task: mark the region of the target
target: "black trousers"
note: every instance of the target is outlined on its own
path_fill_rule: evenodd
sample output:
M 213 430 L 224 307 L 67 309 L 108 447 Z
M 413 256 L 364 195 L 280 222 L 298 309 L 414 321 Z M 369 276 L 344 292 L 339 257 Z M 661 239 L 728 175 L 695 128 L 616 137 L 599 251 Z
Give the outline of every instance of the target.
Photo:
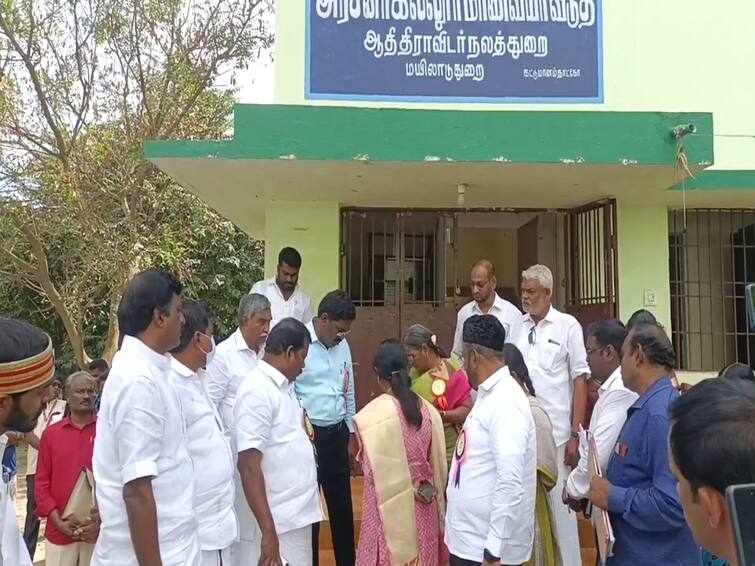
M 481 563 L 464 559 L 451 555 L 450 558 L 450 566 L 481 566 Z
M 354 566 L 355 560 L 354 524 L 350 478 L 350 460 L 348 450 L 350 434 L 347 425 L 343 422 L 336 425 L 325 427 L 314 427 L 318 466 L 318 481 L 322 488 L 328 511 L 335 557 L 336 566 Z M 313 525 L 313 566 L 319 566 L 319 535 L 320 523 Z
M 35 475 L 26 475 L 27 493 L 26 515 L 23 536 L 32 561 L 33 562 L 40 529 L 40 521 L 35 514 L 36 509 L 35 490 Z

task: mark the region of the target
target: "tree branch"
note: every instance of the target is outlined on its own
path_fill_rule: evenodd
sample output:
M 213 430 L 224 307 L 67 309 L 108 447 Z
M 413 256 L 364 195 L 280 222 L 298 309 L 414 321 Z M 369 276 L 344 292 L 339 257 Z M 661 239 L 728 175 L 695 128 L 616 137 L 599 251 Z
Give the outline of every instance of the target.
M 64 137 L 61 129 L 53 117 L 48 100 L 40 79 L 37 68 L 31 59 L 29 52 L 23 50 L 19 44 L 13 32 L 4 17 L 2 11 L 0 11 L 0 28 L 5 34 L 13 49 L 21 58 L 28 73 L 38 99 L 43 114 L 55 138 L 58 151 L 58 157 L 66 169 L 68 165 L 68 152 Z M 29 19 L 33 22 L 33 17 Z

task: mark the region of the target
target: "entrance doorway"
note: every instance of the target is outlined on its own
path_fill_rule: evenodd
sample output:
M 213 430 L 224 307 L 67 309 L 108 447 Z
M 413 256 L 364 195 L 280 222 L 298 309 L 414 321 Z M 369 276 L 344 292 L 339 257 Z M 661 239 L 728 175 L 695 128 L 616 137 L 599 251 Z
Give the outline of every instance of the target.
M 372 366 L 372 358 L 380 342 L 388 338 L 401 338 L 411 324 L 422 323 L 436 334 L 439 345 L 448 351 L 452 345 L 458 310 L 471 299 L 468 279 L 471 268 L 479 259 L 489 259 L 496 267 L 499 295 L 520 307 L 519 288 L 521 271 L 536 263 L 548 265 L 554 273 L 554 305 L 572 313 L 586 325 L 595 320 L 617 314 L 616 291 L 615 208 L 611 200 L 570 211 L 518 210 L 497 211 L 483 210 L 455 211 L 348 209 L 342 211 L 341 242 L 341 284 L 357 305 L 357 319 L 351 337 L 355 366 L 357 407 L 361 408 L 379 393 Z

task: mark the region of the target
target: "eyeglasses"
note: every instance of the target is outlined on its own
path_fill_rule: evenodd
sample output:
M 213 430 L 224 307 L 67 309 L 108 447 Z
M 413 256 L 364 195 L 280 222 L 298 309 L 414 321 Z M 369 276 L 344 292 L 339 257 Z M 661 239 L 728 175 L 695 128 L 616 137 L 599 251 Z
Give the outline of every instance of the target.
M 530 346 L 534 345 L 536 342 L 536 326 L 532 326 L 532 327 L 529 332 L 528 337 L 528 341 Z
M 594 354 L 605 350 L 607 348 L 603 347 L 599 347 L 599 348 L 590 349 L 588 348 L 586 349 L 586 353 L 588 356 L 592 356 Z

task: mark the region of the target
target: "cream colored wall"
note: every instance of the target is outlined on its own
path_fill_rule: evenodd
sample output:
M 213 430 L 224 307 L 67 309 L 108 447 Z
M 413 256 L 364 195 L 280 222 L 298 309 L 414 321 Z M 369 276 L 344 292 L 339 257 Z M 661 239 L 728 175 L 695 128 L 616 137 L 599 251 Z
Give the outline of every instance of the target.
M 626 322 L 634 311 L 644 308 L 652 312 L 666 329 L 671 329 L 671 319 L 669 275 L 668 214 L 666 206 L 638 206 L 628 205 L 619 199 L 617 220 L 618 240 L 619 306 L 621 319 Z M 645 290 L 653 291 L 656 299 L 656 306 L 645 304 Z
M 267 203 L 265 223 L 265 266 L 266 278 L 275 275 L 278 254 L 281 248 L 287 246 L 295 247 L 301 254 L 303 260 L 300 278 L 301 285 L 311 296 L 315 312 L 320 301 L 326 293 L 339 287 L 340 208 L 338 203 L 330 202 L 294 202 L 272 201 Z
M 729 0 L 718 4 L 701 0 L 603 0 L 604 76 L 605 103 L 588 105 L 448 105 L 400 103 L 353 103 L 359 105 L 481 109 L 546 110 L 677 111 L 705 111 L 714 113 L 716 135 L 715 144 L 715 169 L 755 169 L 755 113 L 752 109 L 752 95 L 755 90 L 755 74 L 751 71 L 755 56 L 755 43 L 752 39 L 752 23 L 755 19 L 755 2 L 751 0 Z M 275 101 L 282 104 L 308 104 L 304 97 L 305 61 L 305 8 L 309 0 L 276 0 Z M 320 102 L 327 105 L 348 105 L 340 102 Z

